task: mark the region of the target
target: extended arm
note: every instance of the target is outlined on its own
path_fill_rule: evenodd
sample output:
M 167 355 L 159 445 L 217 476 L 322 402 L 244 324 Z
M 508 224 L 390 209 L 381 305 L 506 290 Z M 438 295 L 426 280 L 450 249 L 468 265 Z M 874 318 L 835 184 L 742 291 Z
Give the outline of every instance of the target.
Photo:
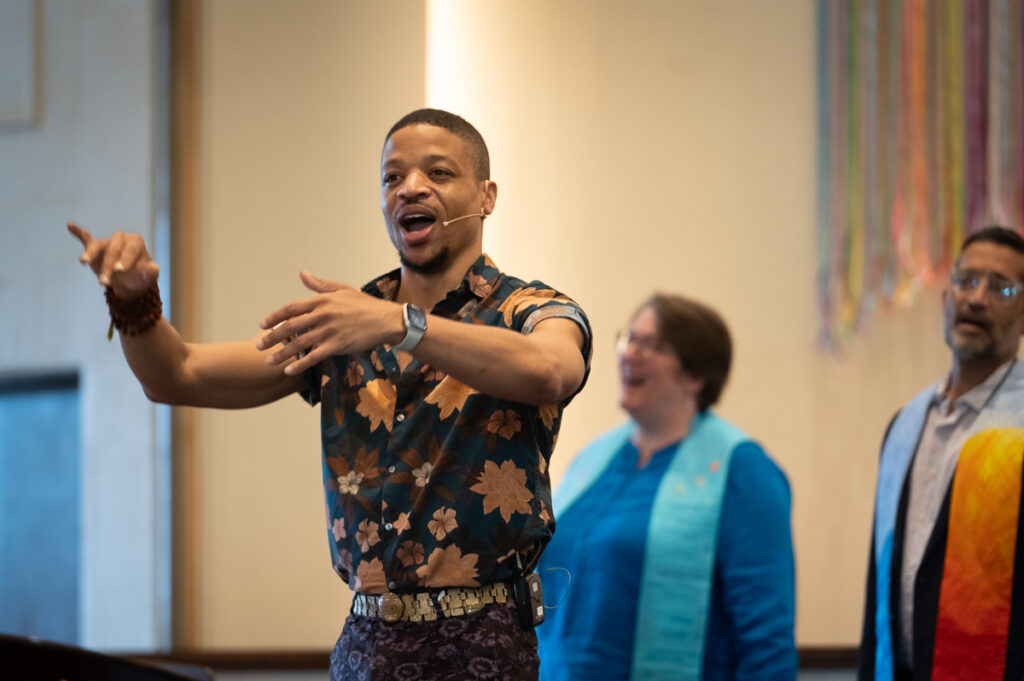
M 150 400 L 175 405 L 226 408 L 247 408 L 269 403 L 302 389 L 305 385 L 305 376 L 285 374 L 280 367 L 270 367 L 265 360 L 266 353 L 255 349 L 255 341 L 207 344 L 185 343 L 177 332 L 164 318 L 152 330 L 140 336 L 121 336 L 121 344 L 128 362 Z
M 151 400 L 172 404 L 209 407 L 238 408 L 265 404 L 301 389 L 305 383 L 303 376 L 286 374 L 281 368 L 268 366 L 264 353 L 256 349 L 255 340 L 248 342 L 209 344 L 187 344 L 166 319 L 161 318 L 153 327 L 138 336 L 121 334 L 121 343 L 126 359 Z M 87 231 L 71 222 L 67 228 L 85 246 L 80 261 L 93 269 L 102 285 L 112 287 L 119 298 L 130 300 L 137 298 L 155 285 L 159 269 L 150 257 L 140 235 L 117 232 L 108 239 L 96 239 Z
M 562 318 L 551 318 L 537 324 L 532 333 L 526 335 L 505 329 L 463 323 L 429 315 L 427 332 L 412 352 L 415 357 L 480 392 L 507 399 L 536 405 L 553 403 L 572 395 L 582 383 L 585 373 L 582 332 L 575 322 Z M 285 371 L 296 375 L 329 356 L 367 349 L 383 344 L 396 345 L 405 334 L 401 305 L 373 297 L 342 284 L 325 281 L 303 272 L 302 281 L 319 295 L 286 305 L 268 316 L 261 325 L 268 330 L 258 347 L 267 348 L 283 343 L 268 359 L 276 367 L 308 349 L 308 354 L 286 367 Z

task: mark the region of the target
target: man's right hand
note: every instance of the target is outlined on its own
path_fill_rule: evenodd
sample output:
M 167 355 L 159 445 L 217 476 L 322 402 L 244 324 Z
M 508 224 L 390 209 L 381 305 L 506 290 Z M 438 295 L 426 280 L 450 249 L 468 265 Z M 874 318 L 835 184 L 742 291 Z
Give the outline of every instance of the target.
M 270 352 L 259 352 L 254 346 L 258 338 L 248 341 L 202 344 L 186 343 L 166 319 L 162 319 L 145 334 L 121 336 L 121 345 L 128 363 L 151 400 L 171 404 L 203 407 L 236 408 L 252 407 L 268 403 L 307 387 L 306 376 L 286 374 L 281 366 L 268 366 L 266 359 Z M 129 300 L 145 293 L 157 282 L 159 268 L 148 253 L 141 235 L 118 232 L 105 239 L 96 239 L 86 230 L 74 223 L 68 223 L 68 229 L 85 247 L 80 260 L 95 272 L 100 284 L 112 287 L 119 298 Z
M 130 300 L 143 294 L 156 283 L 159 273 L 159 267 L 149 255 L 142 237 L 138 234 L 128 234 L 118 231 L 106 239 L 95 239 L 90 232 L 72 221 L 66 225 L 69 232 L 81 242 L 84 249 L 78 260 L 83 264 L 89 265 L 96 275 L 101 285 L 113 287 L 115 295 L 124 300 Z

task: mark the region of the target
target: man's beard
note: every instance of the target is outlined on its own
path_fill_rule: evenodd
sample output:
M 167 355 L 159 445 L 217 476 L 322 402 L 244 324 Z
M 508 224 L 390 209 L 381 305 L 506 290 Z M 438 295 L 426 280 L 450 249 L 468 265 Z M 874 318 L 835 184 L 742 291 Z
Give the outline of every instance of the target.
M 412 272 L 422 275 L 433 275 L 443 272 L 447 267 L 450 251 L 448 246 L 444 246 L 437 254 L 426 261 L 422 263 L 414 263 L 407 259 L 404 254 L 399 253 L 402 266 Z
M 959 360 L 969 362 L 979 362 L 996 359 L 997 355 L 994 339 L 990 335 L 986 338 L 976 338 L 967 342 L 957 342 L 954 338 L 954 330 L 948 326 L 945 330 L 945 342 Z

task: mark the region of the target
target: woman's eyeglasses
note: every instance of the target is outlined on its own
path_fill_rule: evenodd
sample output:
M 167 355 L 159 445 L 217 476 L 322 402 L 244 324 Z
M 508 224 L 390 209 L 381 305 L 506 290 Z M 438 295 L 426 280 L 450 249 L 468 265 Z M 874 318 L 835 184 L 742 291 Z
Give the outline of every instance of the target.
M 671 350 L 666 342 L 656 336 L 632 335 L 628 329 L 622 329 L 617 333 L 615 341 L 615 347 L 617 355 L 621 356 L 625 354 L 631 344 L 634 348 L 634 353 L 639 359 L 643 359 L 659 353 L 669 353 Z

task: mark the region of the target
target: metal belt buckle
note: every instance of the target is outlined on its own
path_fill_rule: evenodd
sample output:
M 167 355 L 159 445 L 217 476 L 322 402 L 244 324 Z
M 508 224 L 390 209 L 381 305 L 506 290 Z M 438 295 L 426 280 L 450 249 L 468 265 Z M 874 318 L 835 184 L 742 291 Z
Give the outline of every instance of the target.
M 404 605 L 400 596 L 391 592 L 386 592 L 380 596 L 378 603 L 378 611 L 386 622 L 396 622 L 400 620 L 404 611 Z

